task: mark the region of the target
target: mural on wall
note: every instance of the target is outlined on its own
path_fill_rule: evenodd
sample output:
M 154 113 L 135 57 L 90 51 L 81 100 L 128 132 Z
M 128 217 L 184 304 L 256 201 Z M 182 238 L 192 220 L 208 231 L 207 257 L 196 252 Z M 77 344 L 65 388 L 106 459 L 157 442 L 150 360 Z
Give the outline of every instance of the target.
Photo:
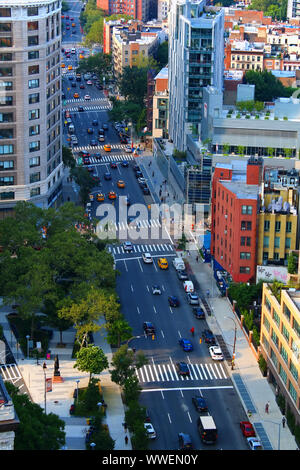
M 288 271 L 287 267 L 279 266 L 263 266 L 259 265 L 258 267 L 257 265 L 256 280 L 257 284 L 260 280 L 270 281 L 274 281 L 275 280 L 285 284 L 288 282 Z

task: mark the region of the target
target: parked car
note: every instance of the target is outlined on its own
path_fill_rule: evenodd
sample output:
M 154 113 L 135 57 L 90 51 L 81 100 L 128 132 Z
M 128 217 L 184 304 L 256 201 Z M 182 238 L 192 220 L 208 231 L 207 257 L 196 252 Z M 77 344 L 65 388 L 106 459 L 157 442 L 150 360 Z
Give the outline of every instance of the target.
M 259 439 L 255 437 L 248 437 L 247 440 L 247 442 L 251 450 L 263 450 L 262 445 Z
M 205 315 L 204 310 L 200 307 L 193 307 L 192 310 L 192 312 L 196 319 L 205 319 Z
M 223 354 L 219 346 L 210 346 L 209 348 L 209 352 L 213 360 L 222 361 L 224 358 Z
M 205 329 L 202 334 L 203 340 L 204 338 L 205 343 L 207 343 L 211 345 L 214 345 L 216 342 L 213 334 L 211 330 L 207 329 Z
M 252 425 L 249 421 L 241 421 L 240 423 L 240 427 L 242 432 L 245 437 L 255 437 L 256 435 L 254 429 Z
M 180 433 L 178 434 L 179 450 L 189 450 L 193 449 L 193 446 L 192 441 L 190 435 L 184 433 Z

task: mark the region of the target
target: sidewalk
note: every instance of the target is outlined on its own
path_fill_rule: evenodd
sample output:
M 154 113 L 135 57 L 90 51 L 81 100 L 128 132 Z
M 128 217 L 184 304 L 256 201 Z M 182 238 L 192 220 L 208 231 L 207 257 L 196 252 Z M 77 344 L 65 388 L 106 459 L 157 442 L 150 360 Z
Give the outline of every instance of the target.
M 281 450 L 297 450 L 297 444 L 287 425 L 282 428 L 282 414 L 275 400 L 275 394 L 272 386 L 268 383 L 267 378 L 263 377 L 254 354 L 242 329 L 234 314 L 227 298 L 221 297 L 213 276 L 213 271 L 209 264 L 203 263 L 200 256 L 198 262 L 196 261 L 197 251 L 193 248 L 185 259 L 199 284 L 202 297 L 209 289 L 210 293 L 209 305 L 213 316 L 206 316 L 208 325 L 215 335 L 222 335 L 224 341 L 231 356 L 233 352 L 234 334 L 235 325 L 237 326 L 235 367 L 232 371 L 230 366 L 227 368 L 246 413 L 251 412 L 249 419 L 252 423 L 266 450 L 277 450 L 279 445 Z M 160 185 L 164 178 L 153 157 L 151 167 L 154 171 L 155 176 L 152 182 L 152 187 L 158 198 Z M 176 199 L 177 195 L 172 186 L 167 186 L 166 204 L 172 204 Z M 148 165 L 151 157 L 144 157 L 141 163 L 148 178 L 152 179 Z M 268 415 L 265 411 L 266 402 L 270 403 Z
M 17 342 L 6 318 L 7 314 L 13 310 L 3 305 L 0 309 L 0 323 L 3 327 L 4 333 L 15 359 L 23 379 L 33 401 L 45 409 L 45 403 L 43 362 L 47 364 L 46 374 L 47 378 L 53 377 L 54 369 L 54 357 L 58 353 L 60 374 L 63 379 L 63 383 L 53 383 L 51 392 L 46 392 L 46 414 L 52 412 L 59 416 L 65 423 L 66 441 L 65 450 L 85 450 L 85 435 L 88 428 L 86 418 L 73 416 L 69 414 L 70 405 L 74 403 L 73 393 L 77 386 L 76 380 L 79 380 L 78 388 L 85 387 L 88 383 L 89 374 L 74 369 L 75 359 L 71 358 L 75 334 L 75 329 L 69 329 L 63 333 L 63 340 L 66 345 L 64 349 L 56 347 L 59 340 L 59 332 L 54 331 L 53 337 L 49 345 L 51 353 L 51 360 L 39 359 L 39 366 L 34 359 L 27 359 L 19 348 L 17 351 Z M 101 375 L 95 375 L 101 382 L 103 397 L 107 405 L 105 422 L 108 426 L 111 437 L 115 440 L 115 450 L 132 450 L 130 436 L 128 435 L 129 440 L 126 446 L 125 441 L 125 432 L 122 424 L 125 420 L 125 411 L 121 398 L 120 387 L 111 380 L 109 371 L 105 370 Z M 102 329 L 94 335 L 94 344 L 102 348 L 111 363 L 112 351 L 105 339 L 105 331 Z

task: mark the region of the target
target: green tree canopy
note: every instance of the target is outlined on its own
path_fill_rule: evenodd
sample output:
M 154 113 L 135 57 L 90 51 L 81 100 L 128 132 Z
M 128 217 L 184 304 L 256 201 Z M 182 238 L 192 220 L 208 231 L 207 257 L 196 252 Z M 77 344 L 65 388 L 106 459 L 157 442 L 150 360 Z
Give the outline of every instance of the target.
M 37 404 L 30 401 L 28 395 L 22 394 L 11 382 L 5 382 L 6 388 L 12 399 L 16 413 L 20 421 L 20 424 L 15 433 L 14 450 L 59 450 L 65 443 L 65 430 L 64 432 L 65 423 L 56 415 L 52 413 L 45 414 L 43 409 Z
M 135 355 L 133 351 L 128 349 L 128 345 L 126 344 L 120 347 L 113 355 L 111 365 L 115 368 L 110 371 L 111 375 L 111 380 L 123 387 L 127 379 L 135 375 L 135 368 L 139 368 L 148 363 L 148 361 L 142 351 L 138 351 Z
M 247 83 L 255 85 L 255 100 L 260 101 L 271 101 L 279 97 L 290 97 L 295 90 L 296 89 L 284 87 L 280 80 L 275 77 L 272 73 L 266 70 L 258 71 L 251 70 L 246 72 L 245 77 L 246 84 Z
M 81 371 L 88 372 L 90 375 L 89 380 L 90 382 L 93 374 L 100 374 L 103 370 L 107 369 L 109 365 L 108 360 L 102 349 L 93 345 L 89 345 L 80 349 L 76 356 L 76 362 L 73 367 Z

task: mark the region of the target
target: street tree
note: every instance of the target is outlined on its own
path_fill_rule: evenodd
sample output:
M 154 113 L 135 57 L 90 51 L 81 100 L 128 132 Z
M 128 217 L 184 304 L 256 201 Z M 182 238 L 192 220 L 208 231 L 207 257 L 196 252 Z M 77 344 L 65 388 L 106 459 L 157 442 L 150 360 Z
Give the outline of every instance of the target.
M 15 432 L 14 446 L 14 450 L 59 450 L 65 443 L 65 422 L 53 413 L 45 414 L 44 410 L 37 404 L 30 401 L 29 397 L 25 394 L 21 394 L 19 389 L 10 382 L 6 382 L 5 385 L 14 405 L 15 411 L 19 419 L 20 423 Z
M 69 148 L 63 145 L 62 148 L 62 160 L 64 165 L 69 168 L 73 168 L 76 166 L 76 162 L 73 156 L 72 150 Z
M 126 405 L 127 404 L 132 401 L 138 401 L 142 388 L 139 383 L 138 379 L 135 375 L 130 377 L 129 377 L 125 380 L 123 388 L 124 401 Z
M 96 346 L 92 345 L 88 345 L 87 347 L 82 347 L 77 353 L 76 357 L 76 361 L 73 367 L 81 371 L 85 372 L 89 372 L 89 381 L 90 383 L 93 374 L 101 374 L 102 371 L 108 368 L 109 365 L 108 360 L 102 349 Z
M 126 320 L 122 318 L 120 318 L 120 319 L 113 322 L 107 322 L 105 327 L 107 332 L 107 343 L 115 345 L 119 348 L 122 341 L 123 342 L 129 340 L 132 336 L 132 328 Z
M 144 365 L 148 363 L 148 360 L 141 350 L 138 354 L 134 354 L 133 351 L 128 349 L 128 345 L 124 344 L 114 353 L 111 364 L 115 368 L 110 371 L 112 381 L 123 387 L 127 379 L 135 375 L 135 368 L 138 369 Z

